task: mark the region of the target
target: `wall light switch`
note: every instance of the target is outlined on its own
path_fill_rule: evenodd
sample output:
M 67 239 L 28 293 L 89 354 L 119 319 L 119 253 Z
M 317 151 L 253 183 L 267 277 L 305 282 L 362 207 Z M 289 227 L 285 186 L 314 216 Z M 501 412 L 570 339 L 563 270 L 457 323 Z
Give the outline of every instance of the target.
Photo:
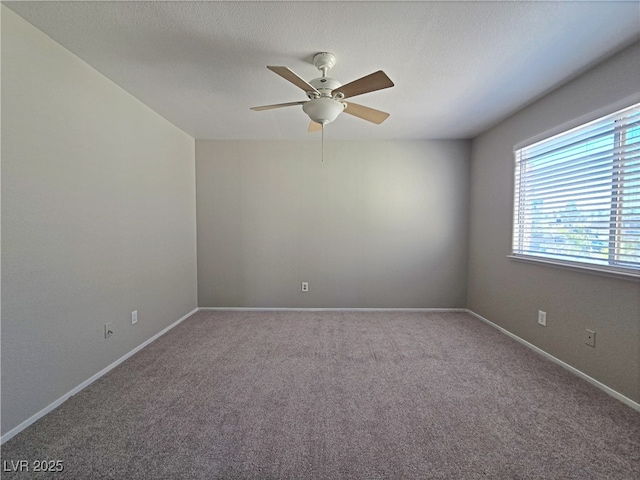
M 132 325 L 138 322 L 138 313 L 136 309 L 135 311 L 131 312 L 131 323 Z

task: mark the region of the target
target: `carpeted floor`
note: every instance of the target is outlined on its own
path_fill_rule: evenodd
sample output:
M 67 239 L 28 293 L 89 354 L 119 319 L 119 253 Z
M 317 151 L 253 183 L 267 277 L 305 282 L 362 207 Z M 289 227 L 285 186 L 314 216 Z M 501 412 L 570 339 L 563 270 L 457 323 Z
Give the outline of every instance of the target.
M 3 473 L 2 478 L 140 479 L 640 479 L 640 414 L 466 313 L 374 312 L 222 312 L 200 311 L 2 446 L 2 461 L 62 460 L 65 470 L 59 474 Z

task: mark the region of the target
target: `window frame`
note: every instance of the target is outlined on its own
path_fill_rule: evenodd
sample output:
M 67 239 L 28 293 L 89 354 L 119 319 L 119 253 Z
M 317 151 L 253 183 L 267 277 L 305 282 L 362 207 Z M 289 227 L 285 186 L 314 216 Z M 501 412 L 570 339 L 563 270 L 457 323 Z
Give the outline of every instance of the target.
M 640 94 L 635 94 L 607 107 L 593 112 L 538 135 L 514 146 L 513 151 L 512 215 L 510 253 L 507 258 L 526 263 L 565 268 L 589 273 L 593 273 L 640 281 L 640 267 L 625 267 L 622 262 L 613 265 L 585 262 L 572 259 L 568 260 L 555 258 L 549 255 L 529 255 L 525 253 L 519 253 L 525 249 L 516 250 L 516 241 L 522 238 L 517 227 L 517 223 L 524 215 L 517 215 L 516 208 L 525 208 L 524 202 L 517 202 L 515 196 L 518 191 L 518 184 L 519 180 L 518 171 L 519 167 L 518 152 L 522 150 L 580 128 L 609 116 L 620 113 L 629 108 L 640 106 Z M 614 223 L 613 215 L 614 209 L 612 205 L 611 229 Z M 612 230 L 609 239 L 615 236 Z M 613 143 L 618 145 L 618 138 Z M 616 255 L 612 251 L 609 255 Z M 612 192 L 612 204 L 614 196 Z

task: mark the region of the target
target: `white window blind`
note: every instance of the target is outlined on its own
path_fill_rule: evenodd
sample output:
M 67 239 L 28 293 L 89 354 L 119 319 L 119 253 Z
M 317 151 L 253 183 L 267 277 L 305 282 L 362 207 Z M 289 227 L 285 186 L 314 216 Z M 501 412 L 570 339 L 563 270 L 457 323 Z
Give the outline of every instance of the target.
M 640 275 L 640 103 L 515 151 L 515 181 L 513 251 L 515 257 L 546 260 Z

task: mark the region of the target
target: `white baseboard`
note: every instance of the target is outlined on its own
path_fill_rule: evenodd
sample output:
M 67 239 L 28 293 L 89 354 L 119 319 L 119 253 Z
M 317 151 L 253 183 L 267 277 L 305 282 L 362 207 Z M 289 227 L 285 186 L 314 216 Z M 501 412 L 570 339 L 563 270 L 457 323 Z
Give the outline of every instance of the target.
M 44 408 L 3 435 L 0 439 L 0 444 L 3 444 L 29 426 L 59 406 L 72 396 L 76 394 L 101 377 L 136 353 L 155 340 L 179 324 L 184 320 L 199 310 L 196 308 L 176 321 L 123 356 L 86 380 L 61 397 Z
M 198 307 L 202 311 L 291 311 L 312 312 L 329 311 L 377 312 L 392 312 L 396 311 L 401 312 L 469 312 L 464 308 L 339 308 L 324 308 L 282 307 Z
M 470 314 L 493 327 L 513 339 L 548 359 L 564 368 L 595 386 L 611 396 L 622 402 L 640 413 L 640 404 L 593 378 L 583 372 L 559 359 L 538 347 L 530 343 L 478 314 L 468 309 L 464 309 Z

